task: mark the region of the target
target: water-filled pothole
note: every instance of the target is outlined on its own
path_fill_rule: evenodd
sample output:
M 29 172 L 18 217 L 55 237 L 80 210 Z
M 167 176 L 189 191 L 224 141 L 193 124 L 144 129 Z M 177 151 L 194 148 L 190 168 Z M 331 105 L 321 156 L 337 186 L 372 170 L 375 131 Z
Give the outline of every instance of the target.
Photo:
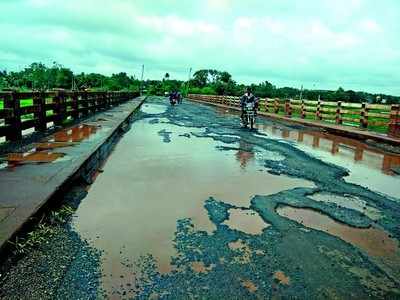
M 270 226 L 270 224 L 265 223 L 261 217 L 255 212 L 251 210 L 235 209 L 229 209 L 229 219 L 223 223 L 232 229 L 238 230 L 244 232 L 248 234 L 257 235 L 262 233 L 264 229 Z
M 398 242 L 392 238 L 383 230 L 376 228 L 356 228 L 336 221 L 330 217 L 314 210 L 303 208 L 296 208 L 289 206 L 280 206 L 276 209 L 278 214 L 284 217 L 295 221 L 307 227 L 326 232 L 332 235 L 336 236 L 349 243 L 357 247 L 362 249 L 370 255 L 375 256 L 395 258 L 400 261 L 400 257 L 398 249 Z
M 158 104 L 147 104 L 147 103 L 142 105 L 140 110 L 144 113 L 149 114 L 161 114 L 166 112 L 167 108 L 167 106 Z
M 314 200 L 320 202 L 329 203 L 333 203 L 340 207 L 342 207 L 350 209 L 355 210 L 362 213 L 368 217 L 373 220 L 377 220 L 381 218 L 381 212 L 377 209 L 369 205 L 366 201 L 359 198 L 360 197 L 356 197 L 349 195 L 345 196 L 341 196 L 332 194 L 322 193 L 318 193 L 308 197 Z

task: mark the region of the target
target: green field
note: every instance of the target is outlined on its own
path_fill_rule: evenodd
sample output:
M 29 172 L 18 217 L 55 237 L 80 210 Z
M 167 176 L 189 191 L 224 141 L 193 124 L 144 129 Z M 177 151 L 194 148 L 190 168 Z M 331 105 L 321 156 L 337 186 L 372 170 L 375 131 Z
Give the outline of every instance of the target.
M 33 100 L 31 99 L 23 99 L 25 100 L 20 100 L 21 107 L 30 106 L 34 105 L 33 104 Z M 4 105 L 3 100 L 0 100 L 0 109 L 3 109 L 4 107 Z

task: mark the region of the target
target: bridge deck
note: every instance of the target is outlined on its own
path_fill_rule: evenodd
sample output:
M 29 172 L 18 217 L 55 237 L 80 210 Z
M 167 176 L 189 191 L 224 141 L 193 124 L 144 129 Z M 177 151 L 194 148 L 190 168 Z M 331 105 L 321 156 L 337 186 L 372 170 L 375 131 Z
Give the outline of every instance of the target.
M 97 114 L 80 124 L 68 129 L 62 130 L 36 144 L 31 145 L 32 150 L 24 153 L 12 153 L 8 154 L 6 163 L 0 164 L 0 248 L 2 248 L 5 244 L 22 225 L 43 206 L 58 189 L 80 169 L 82 165 L 106 143 L 124 122 L 143 102 L 143 98 L 138 98 L 133 101 L 128 102 L 107 111 Z

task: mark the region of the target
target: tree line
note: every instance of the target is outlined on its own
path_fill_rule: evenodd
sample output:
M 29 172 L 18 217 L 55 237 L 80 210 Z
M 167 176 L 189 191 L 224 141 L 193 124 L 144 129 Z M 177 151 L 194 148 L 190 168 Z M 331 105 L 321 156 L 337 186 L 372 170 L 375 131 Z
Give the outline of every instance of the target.
M 141 89 L 146 93 L 152 95 L 164 95 L 176 90 L 184 94 L 190 93 L 197 94 L 224 95 L 239 96 L 243 94 L 248 85 L 237 83 L 228 72 L 211 69 L 204 69 L 196 71 L 188 82 L 171 79 L 169 73 L 165 73 L 164 78 L 157 80 L 146 80 L 142 82 L 138 79 L 123 72 L 118 73 L 108 76 L 96 73 L 83 73 L 75 74 L 68 68 L 55 62 L 49 67 L 41 63 L 33 63 L 19 72 L 9 72 L 0 70 L 0 89 L 39 90 L 50 90 L 56 88 L 84 90 L 82 89 L 117 91 L 137 91 Z M 360 91 L 346 90 L 340 87 L 336 90 L 301 89 L 290 87 L 277 87 L 268 81 L 257 84 L 251 84 L 250 86 L 254 94 L 259 97 L 280 98 L 285 98 L 332 101 L 382 103 L 400 103 L 400 97 L 382 94 L 374 94 Z
M 0 89 L 15 89 L 24 91 L 29 90 L 40 91 L 51 90 L 56 88 L 82 90 L 89 89 L 93 90 L 132 91 L 139 91 L 140 81 L 133 76 L 129 76 L 123 72 L 107 76 L 96 73 L 83 73 L 75 74 L 68 68 L 55 62 L 49 67 L 42 63 L 33 63 L 21 71 L 15 72 L 16 71 L 9 72 L 0 70 Z

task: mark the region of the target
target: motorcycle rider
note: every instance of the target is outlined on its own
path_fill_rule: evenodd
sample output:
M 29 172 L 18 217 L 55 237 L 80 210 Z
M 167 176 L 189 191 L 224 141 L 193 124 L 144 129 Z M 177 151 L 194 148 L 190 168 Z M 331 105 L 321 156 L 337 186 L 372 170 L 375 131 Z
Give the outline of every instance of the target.
M 255 108 L 257 104 L 255 96 L 252 94 L 251 89 L 252 88 L 248 87 L 244 95 L 240 98 L 241 112 L 241 120 L 243 120 L 243 116 L 244 118 L 246 104 L 250 102 L 255 102 Z

